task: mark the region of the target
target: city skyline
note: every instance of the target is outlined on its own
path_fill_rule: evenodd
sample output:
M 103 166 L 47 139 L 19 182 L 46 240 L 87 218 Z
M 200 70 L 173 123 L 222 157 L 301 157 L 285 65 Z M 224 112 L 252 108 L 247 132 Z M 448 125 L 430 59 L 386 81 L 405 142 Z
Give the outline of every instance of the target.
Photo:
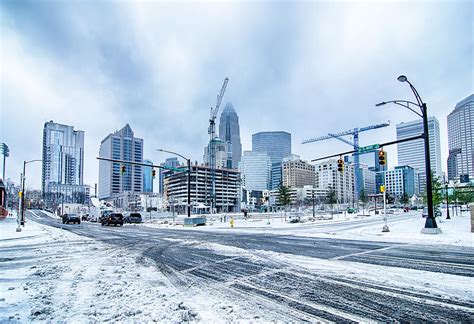
M 469 31 L 472 18 L 469 2 L 426 4 L 390 3 L 342 4 L 316 3 L 303 5 L 286 3 L 268 4 L 125 4 L 111 8 L 106 2 L 97 6 L 64 4 L 51 7 L 47 4 L 4 2 L 0 7 L 2 20 L 1 35 L 4 44 L 1 58 L 2 72 L 1 95 L 2 132 L 0 141 L 10 146 L 10 155 L 7 159 L 7 178 L 18 179 L 23 161 L 41 158 L 41 134 L 43 123 L 52 119 L 85 131 L 84 183 L 93 186 L 98 182 L 98 150 L 102 136 L 128 122 L 147 144 L 144 155 L 155 161 L 165 158 L 153 151 L 158 147 L 173 150 L 200 162 L 206 144 L 209 108 L 214 105 L 221 81 L 227 76 L 230 80 L 224 99 L 238 107 L 242 150 L 250 150 L 251 134 L 262 131 L 282 130 L 292 134 L 292 150 L 306 160 L 347 150 L 347 146 L 337 141 L 300 145 L 301 140 L 333 131 L 391 120 L 391 127 L 361 135 L 361 146 L 396 139 L 395 124 L 415 120 L 413 114 L 398 107 L 373 108 L 381 100 L 402 99 L 413 100 L 410 89 L 396 81 L 398 74 L 406 74 L 414 84 L 427 104 L 429 114 L 440 121 L 442 171 L 446 172 L 448 152 L 446 117 L 459 101 L 472 93 L 472 35 Z M 27 186 L 38 189 L 41 184 L 41 166 L 32 164 L 28 168 Z M 345 23 L 335 28 L 324 16 L 345 18 Z M 388 148 L 390 166 L 397 165 L 396 147 Z M 186 24 L 170 23 L 165 17 L 170 14 L 179 15 Z M 382 21 L 386 27 L 383 33 L 371 27 Z M 193 29 L 204 36 L 194 40 L 190 36 Z M 370 48 L 362 47 L 361 38 L 369 40 Z M 232 39 L 228 47 L 215 40 Z M 104 24 L 102 12 L 109 12 L 108 23 Z M 398 24 L 397 15 L 405 16 L 404 25 Z M 430 35 L 437 35 L 436 41 L 430 41 Z M 29 129 L 27 135 L 17 129 Z M 359 22 L 356 29 L 352 28 L 355 20 Z M 414 47 L 425 49 L 414 53 Z M 130 28 L 122 28 L 124 20 Z M 433 24 L 422 24 L 429 19 Z M 343 45 L 343 53 L 337 49 Z

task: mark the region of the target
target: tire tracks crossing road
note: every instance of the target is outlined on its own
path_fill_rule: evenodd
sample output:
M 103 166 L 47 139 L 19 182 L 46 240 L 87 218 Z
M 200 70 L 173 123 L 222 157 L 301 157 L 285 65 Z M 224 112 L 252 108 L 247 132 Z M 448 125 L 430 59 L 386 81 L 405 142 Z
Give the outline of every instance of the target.
M 37 221 L 44 224 L 62 228 L 122 247 L 142 250 L 144 256 L 154 261 L 159 269 L 176 285 L 188 289 L 193 286 L 197 289 L 211 289 L 242 298 L 253 298 L 262 306 L 298 321 L 330 321 L 334 322 L 373 321 L 423 321 L 474 322 L 474 304 L 471 300 L 459 301 L 418 291 L 411 291 L 337 276 L 316 274 L 296 266 L 262 257 L 259 253 L 251 254 L 255 250 L 292 254 L 321 259 L 337 259 L 351 262 L 366 263 L 443 273 L 467 277 L 474 277 L 473 249 L 462 249 L 450 247 L 431 247 L 389 243 L 310 238 L 263 234 L 228 234 L 197 231 L 165 230 L 134 226 L 119 228 L 104 228 L 93 224 L 65 225 L 52 218 L 40 217 Z M 250 255 L 234 255 L 202 247 L 201 242 L 237 247 L 249 251 Z

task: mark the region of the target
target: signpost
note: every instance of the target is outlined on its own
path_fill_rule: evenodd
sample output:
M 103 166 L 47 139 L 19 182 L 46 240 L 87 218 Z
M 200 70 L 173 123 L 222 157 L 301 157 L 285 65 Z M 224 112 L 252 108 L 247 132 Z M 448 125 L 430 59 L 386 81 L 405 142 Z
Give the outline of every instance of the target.
M 372 151 L 380 148 L 380 145 L 378 144 L 374 144 L 372 145 L 365 146 L 363 147 L 359 147 L 358 152 L 359 153 L 364 153 Z

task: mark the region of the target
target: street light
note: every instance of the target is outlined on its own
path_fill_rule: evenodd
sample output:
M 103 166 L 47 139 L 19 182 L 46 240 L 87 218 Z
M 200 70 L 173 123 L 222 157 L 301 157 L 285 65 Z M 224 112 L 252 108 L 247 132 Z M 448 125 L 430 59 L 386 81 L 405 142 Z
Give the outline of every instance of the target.
M 401 82 L 407 82 L 415 96 L 417 103 L 403 100 L 395 100 L 383 102 L 376 104 L 377 107 L 390 103 L 396 104 L 408 109 L 421 117 L 422 116 L 424 133 L 423 133 L 425 156 L 425 168 L 428 212 L 428 216 L 426 220 L 424 229 L 421 231 L 424 233 L 436 234 L 442 232 L 437 226 L 433 210 L 432 182 L 431 175 L 431 165 L 429 147 L 429 139 L 427 109 L 427 105 L 422 100 L 416 89 L 404 75 L 401 75 L 396 79 Z M 410 105 L 418 107 L 421 111 L 421 114 L 410 107 Z
M 25 190 L 26 168 L 26 164 L 28 164 L 34 162 L 41 162 L 43 161 L 39 159 L 35 159 L 37 160 L 24 161 L 22 177 L 22 181 L 21 208 L 21 216 L 20 221 L 18 227 L 17 231 L 19 231 L 18 229 L 20 228 L 19 226 L 22 225 L 24 226 L 25 220 L 24 214 L 25 204 Z
M 191 195 L 190 186 L 191 188 L 190 181 L 190 175 L 191 163 L 190 159 L 189 159 L 178 153 L 161 149 L 157 149 L 157 151 L 173 154 L 182 158 L 186 160 L 187 162 L 187 210 L 187 216 L 191 218 Z

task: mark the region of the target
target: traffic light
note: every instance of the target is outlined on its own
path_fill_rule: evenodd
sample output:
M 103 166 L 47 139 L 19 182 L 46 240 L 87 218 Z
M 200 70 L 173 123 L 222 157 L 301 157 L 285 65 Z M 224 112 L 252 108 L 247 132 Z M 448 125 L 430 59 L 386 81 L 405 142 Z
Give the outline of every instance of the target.
M 382 150 L 380 150 L 379 153 L 378 157 L 379 159 L 379 165 L 384 166 L 386 163 L 386 152 Z
M 344 170 L 344 161 L 341 159 L 340 158 L 337 162 L 338 171 L 341 172 L 345 171 Z
M 155 179 L 156 175 L 156 171 L 154 168 L 152 171 L 152 178 Z
M 121 175 L 123 176 L 126 172 L 126 167 L 127 166 L 123 165 L 121 167 Z

